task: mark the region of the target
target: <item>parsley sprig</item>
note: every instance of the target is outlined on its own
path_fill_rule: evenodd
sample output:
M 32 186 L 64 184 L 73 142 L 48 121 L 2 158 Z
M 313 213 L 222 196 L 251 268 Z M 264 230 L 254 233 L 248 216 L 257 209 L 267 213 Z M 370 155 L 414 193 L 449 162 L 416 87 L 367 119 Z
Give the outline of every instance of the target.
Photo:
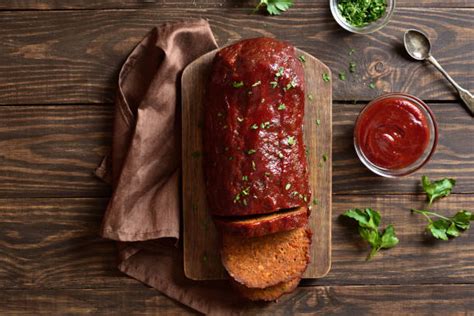
M 284 12 L 288 10 L 293 4 L 293 0 L 260 0 L 260 3 L 257 5 L 255 10 L 258 11 L 264 9 L 266 10 L 268 14 L 273 15 L 279 15 Z
M 347 211 L 342 215 L 353 219 L 358 222 L 358 230 L 361 237 L 370 245 L 371 249 L 366 259 L 369 260 L 381 249 L 388 249 L 393 247 L 400 242 L 396 236 L 394 228 L 392 224 L 388 225 L 383 231 L 379 231 L 379 225 L 381 220 L 381 216 L 379 212 L 370 208 L 360 209 L 355 208 Z
M 430 233 L 435 238 L 443 240 L 448 240 L 450 236 L 453 238 L 458 237 L 461 233 L 470 228 L 470 221 L 474 220 L 474 215 L 470 212 L 466 210 L 461 210 L 451 217 L 444 216 L 429 210 L 423 210 L 411 209 L 413 213 L 421 214 L 427 219 L 428 223 L 425 230 Z M 456 182 L 454 179 L 446 178 L 431 182 L 427 176 L 422 176 L 422 186 L 426 194 L 430 206 L 437 199 L 448 196 L 451 192 Z M 437 220 L 433 220 L 433 218 L 438 218 Z

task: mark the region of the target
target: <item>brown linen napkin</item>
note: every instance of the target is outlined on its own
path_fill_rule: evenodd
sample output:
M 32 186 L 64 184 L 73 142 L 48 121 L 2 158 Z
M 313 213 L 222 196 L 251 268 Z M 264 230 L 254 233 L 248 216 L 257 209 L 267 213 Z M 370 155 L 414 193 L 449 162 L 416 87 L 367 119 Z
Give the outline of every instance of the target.
M 121 271 L 159 290 L 165 294 L 201 312 L 211 314 L 225 314 L 242 312 L 242 303 L 230 289 L 226 281 L 198 282 L 187 279 L 184 275 L 181 250 L 177 246 L 180 234 L 180 146 L 180 76 L 185 66 L 201 55 L 218 47 L 206 20 L 192 20 L 172 24 L 168 23 L 153 29 L 130 54 L 120 72 L 115 110 L 113 138 L 111 155 L 105 158 L 96 171 L 97 176 L 113 185 L 113 192 L 105 214 L 101 233 L 103 237 L 119 241 L 118 245 Z

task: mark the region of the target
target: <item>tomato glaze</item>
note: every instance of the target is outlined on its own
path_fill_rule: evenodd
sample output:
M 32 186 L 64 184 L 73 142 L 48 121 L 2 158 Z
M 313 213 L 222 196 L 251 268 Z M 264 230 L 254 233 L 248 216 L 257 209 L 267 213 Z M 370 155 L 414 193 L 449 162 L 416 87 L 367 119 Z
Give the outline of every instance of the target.
M 362 112 L 357 121 L 355 132 L 355 137 L 361 151 L 369 161 L 380 168 L 396 170 L 405 168 L 417 161 L 424 153 L 429 143 L 430 137 L 430 130 L 428 124 L 428 120 L 424 113 L 412 101 L 396 96 L 382 99 L 371 104 Z

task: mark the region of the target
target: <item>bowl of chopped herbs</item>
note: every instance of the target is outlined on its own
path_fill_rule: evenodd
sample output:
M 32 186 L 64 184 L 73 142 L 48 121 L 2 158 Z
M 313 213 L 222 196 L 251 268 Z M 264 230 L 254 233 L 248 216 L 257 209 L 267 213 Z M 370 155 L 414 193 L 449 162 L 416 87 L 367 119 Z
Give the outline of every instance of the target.
M 337 23 L 345 29 L 353 33 L 366 34 L 374 32 L 384 27 L 389 21 L 394 11 L 396 0 L 330 0 L 330 8 L 333 16 Z

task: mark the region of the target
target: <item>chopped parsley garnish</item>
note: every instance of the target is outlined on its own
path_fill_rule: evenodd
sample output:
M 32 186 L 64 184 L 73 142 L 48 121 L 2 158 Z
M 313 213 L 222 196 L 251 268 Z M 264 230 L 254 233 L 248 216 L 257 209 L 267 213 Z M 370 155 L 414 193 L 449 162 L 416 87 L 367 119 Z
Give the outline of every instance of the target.
M 241 194 L 244 196 L 248 196 L 250 191 L 250 187 L 247 187 L 241 191 Z
M 290 83 L 288 83 L 284 89 L 286 91 L 296 87 L 296 81 L 295 83 L 293 79 Z
M 282 103 L 282 105 L 281 103 L 278 107 L 278 110 L 285 110 L 286 109 L 286 105 Z
M 372 81 L 368 86 L 370 87 L 368 88 L 374 89 L 377 87 L 375 85 Z
M 314 198 L 312 202 L 314 206 L 315 205 L 318 205 L 319 203 L 318 199 Z
M 251 149 L 246 152 L 248 153 L 246 154 L 251 155 L 256 153 L 256 150 L 255 149 Z
M 351 56 L 355 51 L 354 47 L 353 49 L 352 47 L 349 52 L 349 56 Z
M 278 71 L 275 75 L 276 78 L 283 76 L 284 70 L 284 68 L 283 67 L 279 67 Z
M 264 129 L 266 129 L 270 128 L 271 123 L 268 121 L 261 123 L 260 127 Z
M 295 137 L 291 136 L 289 136 L 288 135 L 287 140 L 288 145 L 293 146 L 296 142 L 296 141 Z
M 323 154 L 322 157 L 322 158 L 325 163 L 328 159 L 328 158 L 327 154 Z
M 253 87 L 259 86 L 261 83 L 260 79 L 259 81 L 255 82 L 252 86 Z
M 329 74 L 325 73 L 322 74 L 323 81 L 328 82 L 330 81 L 330 77 Z
M 240 199 L 240 193 L 238 193 L 234 198 L 233 202 L 235 203 L 239 201 Z
M 320 126 L 320 122 L 321 123 L 320 119 L 317 119 L 316 121 L 316 125 L 319 126 Z
M 303 63 L 307 62 L 306 61 L 306 60 L 304 55 L 301 55 L 297 58 Z
M 339 79 L 343 81 L 347 80 L 346 79 L 346 73 L 344 72 L 340 72 L 339 75 Z
M 284 159 L 284 156 L 280 151 L 278 154 L 278 157 L 282 159 L 283 157 Z
M 309 100 L 312 101 L 313 101 L 314 98 L 312 94 L 309 94 L 308 97 Z
M 270 85 L 273 87 L 271 88 L 276 88 L 278 84 L 276 81 L 272 81 L 271 83 L 270 81 Z
M 242 176 L 242 181 L 248 181 L 248 176 Z
M 356 71 L 356 63 L 354 62 L 350 62 L 349 65 L 349 70 L 351 73 L 355 73 Z
M 238 82 L 234 81 L 232 85 L 233 85 L 234 88 L 240 88 L 244 86 L 244 85 L 243 81 Z
M 264 176 L 270 177 L 271 174 L 268 172 L 263 173 L 266 175 Z
M 231 156 L 227 159 L 230 161 L 234 160 L 233 159 L 233 157 Z
M 357 27 L 362 27 L 367 25 L 381 18 L 384 14 L 386 10 L 387 4 L 386 0 L 339 0 L 337 6 L 340 13 L 343 18 L 351 25 Z
M 258 124 L 253 124 L 250 128 L 255 130 L 258 129 Z
M 286 189 L 287 191 L 291 188 L 291 184 L 289 183 L 287 183 L 285 187 L 285 191 Z

